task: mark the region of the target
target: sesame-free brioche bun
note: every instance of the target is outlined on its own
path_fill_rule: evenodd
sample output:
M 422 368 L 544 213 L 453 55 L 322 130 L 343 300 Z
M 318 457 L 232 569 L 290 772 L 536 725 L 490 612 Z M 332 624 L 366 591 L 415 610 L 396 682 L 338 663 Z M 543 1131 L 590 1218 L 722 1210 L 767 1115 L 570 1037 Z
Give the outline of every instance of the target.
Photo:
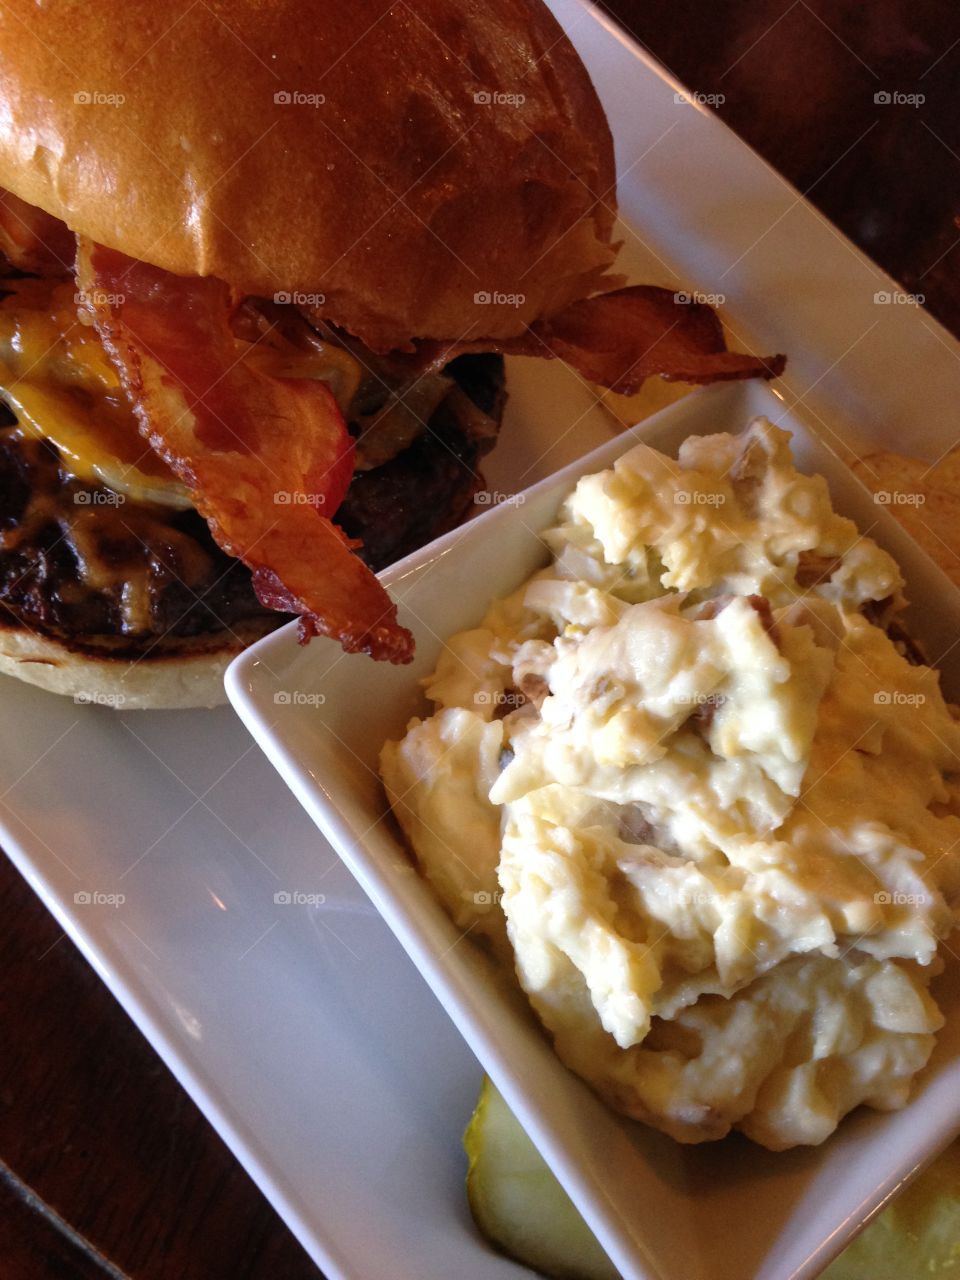
M 0 672 L 51 692 L 72 697 L 80 704 L 108 706 L 116 710 L 173 709 L 216 706 L 225 703 L 224 672 L 234 657 L 277 624 L 250 624 L 212 635 L 170 640 L 137 659 L 118 651 L 41 634 L 7 619 L 0 619 Z
M 247 295 L 316 294 L 316 310 L 380 351 L 403 346 L 412 338 L 506 338 L 599 287 L 615 253 L 610 244 L 615 205 L 613 144 L 600 102 L 577 54 L 541 0 L 204 0 L 5 0 L 0 13 L 0 185 L 97 241 L 180 275 L 216 275 Z

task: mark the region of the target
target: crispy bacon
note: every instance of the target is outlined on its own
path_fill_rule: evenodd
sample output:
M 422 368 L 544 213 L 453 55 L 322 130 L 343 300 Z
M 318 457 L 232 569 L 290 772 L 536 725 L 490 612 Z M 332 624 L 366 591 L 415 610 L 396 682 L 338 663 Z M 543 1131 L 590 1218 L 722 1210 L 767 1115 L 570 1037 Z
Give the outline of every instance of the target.
M 701 383 L 757 377 L 771 378 L 783 372 L 785 356 L 760 357 L 727 351 L 722 326 L 716 313 L 709 305 L 688 299 L 689 295 L 654 286 L 632 286 L 576 302 L 558 315 L 534 324 L 523 338 L 511 340 L 502 348 L 506 353 L 560 358 L 575 368 L 586 378 L 624 396 L 636 393 L 647 378 L 656 374 L 668 380 Z
M 221 547 L 251 567 L 255 589 L 264 604 L 301 614 L 301 642 L 319 633 L 338 639 L 346 650 L 396 662 L 412 659 L 413 639 L 397 622 L 395 605 L 331 519 L 346 491 L 353 471 L 353 445 L 331 392 L 322 382 L 276 376 L 276 350 L 236 339 L 230 327 L 231 299 L 228 286 L 214 278 L 181 278 L 80 238 L 77 283 L 136 410 L 143 435 L 187 486 Z
M 505 339 L 485 338 L 462 341 L 415 340 L 405 349 L 374 357 L 358 340 L 335 328 L 312 308 L 307 318 L 321 331 L 335 333 L 337 341 L 360 353 L 363 364 L 388 370 L 394 381 L 410 380 L 438 371 L 460 354 L 486 352 L 564 360 L 589 380 L 621 394 L 634 395 L 648 377 L 658 375 L 668 381 L 696 383 L 780 376 L 786 364 L 785 355 L 757 356 L 727 350 L 722 324 L 713 308 L 687 294 L 656 286 L 638 284 L 575 302 L 553 317 L 533 324 L 524 335 Z
M 24 201 L 0 187 L 0 252 L 14 268 L 34 274 L 62 276 L 70 272 L 75 258 L 75 238 L 61 220 Z
M 392 353 L 389 359 L 417 374 L 438 369 L 460 354 L 486 352 L 553 359 L 558 357 L 577 370 L 584 378 L 624 395 L 635 395 L 647 378 L 658 375 L 666 380 L 700 384 L 758 377 L 769 379 L 781 375 L 786 363 L 785 355 L 760 356 L 728 351 L 720 318 L 710 305 L 693 300 L 690 295 L 657 286 L 637 285 L 579 300 L 549 319 L 538 321 L 520 336 L 503 339 L 487 338 L 443 343 L 435 340 L 416 340 L 409 352 Z

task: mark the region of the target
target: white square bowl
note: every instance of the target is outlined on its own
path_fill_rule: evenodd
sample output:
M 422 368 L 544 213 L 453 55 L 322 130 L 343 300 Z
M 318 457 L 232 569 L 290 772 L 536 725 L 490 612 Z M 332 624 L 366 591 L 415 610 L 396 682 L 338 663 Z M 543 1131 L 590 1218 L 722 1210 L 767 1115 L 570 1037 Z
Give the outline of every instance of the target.
M 798 467 L 826 475 L 836 507 L 888 548 L 901 563 L 913 602 L 907 623 L 933 660 L 942 654 L 945 688 L 960 691 L 960 594 L 823 443 L 763 384 L 726 384 L 699 391 L 529 490 L 519 503 L 501 505 L 401 562 L 381 575 L 418 642 L 414 665 L 396 668 L 344 653 L 328 640 L 298 647 L 294 624 L 264 639 L 235 660 L 226 677 L 230 699 L 256 740 L 371 898 L 475 1052 L 621 1272 L 629 1280 L 805 1280 L 816 1275 L 890 1197 L 960 1130 L 960 989 L 950 969 L 933 989 L 948 1019 L 932 1060 L 906 1110 L 885 1116 L 865 1111 L 850 1117 L 822 1148 L 773 1155 L 738 1137 L 698 1148 L 684 1147 L 612 1112 L 560 1063 L 528 1009 L 486 956 L 455 928 L 416 871 L 387 814 L 376 762 L 384 740 L 401 735 L 410 716 L 425 708 L 417 680 L 432 670 L 444 638 L 479 621 L 491 598 L 510 592 L 547 559 L 540 537 L 578 477 L 607 467 L 639 438 L 671 454 L 688 435 L 740 430 L 760 412 L 792 431 Z

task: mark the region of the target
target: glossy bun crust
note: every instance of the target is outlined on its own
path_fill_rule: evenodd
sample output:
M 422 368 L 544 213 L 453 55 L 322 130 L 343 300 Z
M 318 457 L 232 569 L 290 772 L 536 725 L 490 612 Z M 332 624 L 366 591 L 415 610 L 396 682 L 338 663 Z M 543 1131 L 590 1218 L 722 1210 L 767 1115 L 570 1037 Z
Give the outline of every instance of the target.
M 614 166 L 611 136 L 597 95 L 574 49 L 540 0 L 348 0 L 203 0 L 7 0 L 0 8 L 0 184 L 91 238 L 176 273 L 220 276 L 246 295 L 305 294 L 321 313 L 382 351 L 424 338 L 505 337 L 599 287 L 613 256 Z
M 0 672 L 57 694 L 72 697 L 78 704 L 108 707 L 118 711 L 211 707 L 225 703 L 224 673 L 231 660 L 247 646 L 267 633 L 276 624 L 269 622 L 226 633 L 187 640 L 172 639 L 145 657 L 135 659 L 26 629 L 0 614 Z

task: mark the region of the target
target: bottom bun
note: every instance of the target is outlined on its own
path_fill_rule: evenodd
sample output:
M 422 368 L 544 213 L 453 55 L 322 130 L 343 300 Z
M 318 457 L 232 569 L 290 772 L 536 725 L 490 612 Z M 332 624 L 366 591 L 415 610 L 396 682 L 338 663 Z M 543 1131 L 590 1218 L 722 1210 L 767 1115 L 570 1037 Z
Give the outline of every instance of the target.
M 121 711 L 148 709 L 181 709 L 222 705 L 227 702 L 223 682 L 225 669 L 238 653 L 285 620 L 280 615 L 224 633 L 165 642 L 162 651 L 136 658 L 69 643 L 32 632 L 14 624 L 0 623 L 0 671 L 55 694 L 71 697 L 79 705 L 97 705 Z

